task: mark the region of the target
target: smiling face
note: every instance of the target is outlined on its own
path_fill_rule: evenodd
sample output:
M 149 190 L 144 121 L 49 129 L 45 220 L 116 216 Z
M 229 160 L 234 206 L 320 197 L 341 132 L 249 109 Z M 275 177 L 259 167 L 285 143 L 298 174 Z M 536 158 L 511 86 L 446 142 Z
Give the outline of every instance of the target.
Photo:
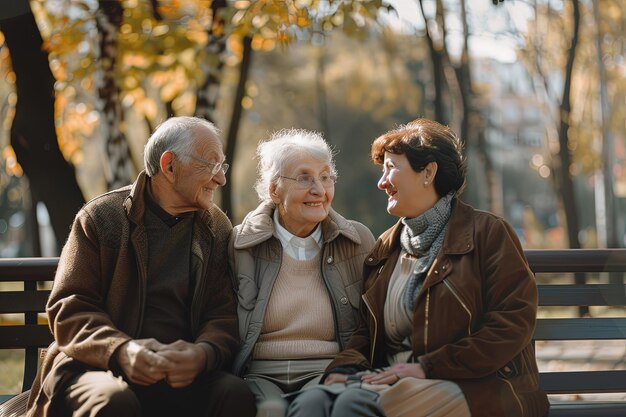
M 171 169 L 172 175 L 170 199 L 171 203 L 169 213 L 174 214 L 212 208 L 213 198 L 215 190 L 226 183 L 225 173 L 221 169 L 214 176 L 211 171 L 212 167 L 201 160 L 215 163 L 224 161 L 224 156 L 220 142 L 207 131 L 200 129 L 193 148 L 194 159 L 190 159 L 187 163 L 183 163 L 179 157 L 170 153 L 170 162 L 165 169 Z
M 270 195 L 278 210 L 281 225 L 294 235 L 301 237 L 307 236 L 314 230 L 318 223 L 322 221 L 328 216 L 335 191 L 334 185 L 325 188 L 317 179 L 310 188 L 301 189 L 296 181 L 285 178 L 279 178 L 277 182 L 270 185 Z M 284 177 L 295 178 L 299 175 L 306 174 L 318 179 L 323 174 L 332 174 L 331 165 L 326 161 L 320 160 L 304 153 L 301 157 L 287 164 L 283 169 L 281 173 Z
M 387 211 L 391 214 L 400 217 L 415 218 L 434 206 L 439 199 L 433 184 L 438 165 L 434 162 L 429 163 L 423 171 L 417 172 L 412 168 L 405 154 L 396 154 L 385 152 L 383 166 L 383 173 L 377 185 L 379 189 L 385 191 L 388 197 Z

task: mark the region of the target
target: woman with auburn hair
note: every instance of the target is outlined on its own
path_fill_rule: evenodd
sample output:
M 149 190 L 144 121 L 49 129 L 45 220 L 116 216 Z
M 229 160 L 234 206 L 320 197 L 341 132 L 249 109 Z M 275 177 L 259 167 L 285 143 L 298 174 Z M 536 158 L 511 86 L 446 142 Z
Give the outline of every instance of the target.
M 387 211 L 401 219 L 380 236 L 365 262 L 365 280 L 360 325 L 346 348 L 327 368 L 324 384 L 301 394 L 290 405 L 289 416 L 369 416 L 408 417 L 475 416 L 540 417 L 547 413 L 550 404 L 538 384 L 538 372 L 531 339 L 535 324 L 537 305 L 537 287 L 519 240 L 511 226 L 502 218 L 488 212 L 476 210 L 457 198 L 465 184 L 466 168 L 461 141 L 451 129 L 429 119 L 418 119 L 376 138 L 372 146 L 371 156 L 374 163 L 383 166 L 378 188 L 388 194 Z M 353 405 L 355 397 L 371 399 L 368 404 Z M 369 397 L 362 396 L 361 391 L 375 392 Z

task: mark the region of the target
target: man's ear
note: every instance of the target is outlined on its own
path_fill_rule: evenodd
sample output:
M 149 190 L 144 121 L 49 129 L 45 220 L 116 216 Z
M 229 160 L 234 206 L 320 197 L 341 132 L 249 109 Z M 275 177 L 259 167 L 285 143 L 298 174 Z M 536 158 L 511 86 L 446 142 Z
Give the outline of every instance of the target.
M 166 151 L 161 155 L 160 162 L 160 170 L 168 180 L 173 181 L 174 175 L 174 163 L 176 162 L 174 153 L 170 151 Z

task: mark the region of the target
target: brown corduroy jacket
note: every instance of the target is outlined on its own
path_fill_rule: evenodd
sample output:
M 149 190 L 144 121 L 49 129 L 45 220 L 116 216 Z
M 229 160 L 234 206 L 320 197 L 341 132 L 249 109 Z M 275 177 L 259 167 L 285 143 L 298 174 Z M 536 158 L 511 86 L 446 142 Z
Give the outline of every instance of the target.
M 50 346 L 31 390 L 28 416 L 54 416 L 54 399 L 66 379 L 85 368 L 107 370 L 113 365 L 112 357 L 119 346 L 138 336 L 141 328 L 146 294 L 148 251 L 147 235 L 143 222 L 145 209 L 144 192 L 148 181 L 143 171 L 134 184 L 96 197 L 85 205 L 77 215 L 61 255 L 47 309 L 51 331 L 55 340 Z M 193 341 L 212 344 L 218 359 L 217 368 L 228 369 L 233 356 L 239 348 L 235 299 L 228 259 L 228 243 L 232 227 L 230 220 L 215 206 L 210 210 L 197 212 L 194 220 L 190 267 L 195 283 L 190 319 Z
M 501 218 L 486 212 L 476 210 L 454 198 L 452 212 L 443 245 L 427 275 L 413 311 L 412 349 L 414 358 L 420 362 L 428 378 L 450 380 L 458 384 L 463 391 L 473 416 L 539 417 L 545 415 L 549 407 L 547 396 L 538 386 L 538 372 L 531 339 L 535 324 L 537 304 L 537 288 L 520 243 L 512 227 Z M 398 223 L 380 236 L 374 249 L 366 259 L 365 275 L 366 279 L 361 310 L 361 325 L 352 337 L 348 346 L 329 366 L 327 370 L 348 365 L 371 367 L 386 367 L 384 317 L 383 312 L 389 281 L 401 251 L 399 240 L 402 223 Z

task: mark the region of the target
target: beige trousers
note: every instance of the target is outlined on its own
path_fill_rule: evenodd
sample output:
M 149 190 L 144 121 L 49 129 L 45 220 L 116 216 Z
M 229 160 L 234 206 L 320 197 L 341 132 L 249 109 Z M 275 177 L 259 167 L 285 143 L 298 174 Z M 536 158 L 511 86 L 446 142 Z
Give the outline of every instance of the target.
M 463 393 L 457 384 L 443 380 L 421 379 L 407 377 L 402 379 L 381 393 L 379 401 L 387 417 L 472 417 Z

